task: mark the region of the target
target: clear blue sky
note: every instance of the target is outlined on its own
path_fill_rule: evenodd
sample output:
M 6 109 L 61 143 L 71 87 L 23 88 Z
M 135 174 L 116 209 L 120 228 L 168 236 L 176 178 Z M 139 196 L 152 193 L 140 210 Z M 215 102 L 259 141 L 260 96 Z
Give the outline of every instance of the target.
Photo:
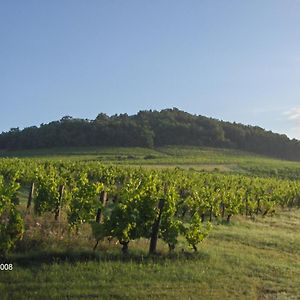
M 1 108 L 0 131 L 16 127 L 36 125 L 59 119 L 65 115 L 86 118 L 95 118 L 100 111 L 109 114 L 126 112 L 131 114 L 144 109 L 158 109 L 176 107 L 192 113 L 214 117 L 225 120 L 256 125 L 300 139 L 300 1 L 296 0 L 226 0 L 179 0 L 79 0 L 35 0 L 2 0 L 0 4 L 0 100 Z

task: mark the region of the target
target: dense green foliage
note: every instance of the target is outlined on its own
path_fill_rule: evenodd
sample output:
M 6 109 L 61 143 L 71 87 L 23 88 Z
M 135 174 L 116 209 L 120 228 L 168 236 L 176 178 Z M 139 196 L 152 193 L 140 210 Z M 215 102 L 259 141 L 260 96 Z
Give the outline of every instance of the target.
M 298 181 L 284 180 L 273 178 L 260 178 L 241 175 L 229 175 L 179 170 L 179 169 L 159 171 L 112 166 L 105 166 L 96 162 L 64 162 L 60 161 L 40 163 L 34 160 L 2 159 L 0 163 L 1 187 L 0 191 L 2 220 L 2 226 L 6 226 L 1 232 L 5 239 L 9 242 L 9 246 L 1 246 L 3 252 L 13 247 L 13 243 L 22 236 L 22 222 L 14 200 L 19 187 L 34 182 L 36 187 L 33 197 L 34 210 L 39 216 L 48 213 L 54 214 L 57 221 L 60 212 L 64 211 L 70 228 L 75 228 L 77 232 L 82 224 L 91 224 L 96 242 L 105 238 L 116 239 L 122 246 L 125 253 L 131 240 L 148 239 L 153 235 L 154 224 L 157 224 L 158 236 L 168 244 L 170 251 L 174 250 L 180 236 L 184 237 L 191 248 L 197 251 L 197 246 L 208 234 L 212 226 L 212 222 L 230 221 L 233 215 L 242 214 L 248 216 L 272 214 L 278 206 L 285 207 L 300 206 L 300 190 Z M 108 193 L 108 200 L 103 201 L 103 192 Z
M 73 146 L 103 146 L 158 147 L 166 145 L 186 145 L 220 147 L 244 150 L 265 155 L 292 160 L 300 160 L 300 142 L 296 140 L 291 140 L 285 135 L 276 134 L 256 126 L 247 126 L 240 124 L 225 122 L 210 118 L 190 114 L 174 108 L 160 111 L 141 111 L 137 114 L 130 116 L 126 114 L 114 115 L 110 117 L 102 113 L 94 120 L 78 119 L 70 117 L 64 117 L 59 121 L 43 124 L 39 127 L 29 127 L 22 130 L 15 128 L 0 135 L 0 149 L 5 150 L 31 149 Z
M 0 293 L 3 299 L 60 299 L 89 297 L 93 299 L 109 299 L 113 298 L 132 299 L 164 298 L 177 299 L 250 299 L 271 297 L 297 299 L 299 292 L 299 210 L 290 207 L 300 207 L 299 163 L 282 161 L 244 154 L 235 151 L 187 147 L 166 147 L 159 150 L 121 148 L 103 149 L 82 161 L 76 161 L 78 157 L 61 160 L 57 157 L 34 159 L 0 159 L 0 190 L 1 208 L 6 207 L 6 212 L 0 209 L 0 230 L 2 261 L 12 263 L 13 271 L 0 272 Z M 158 218 L 161 199 L 164 203 L 158 235 L 157 256 L 145 256 L 154 225 Z M 135 164 L 139 163 L 149 154 L 157 157 L 150 160 L 151 168 L 139 168 L 121 165 L 128 162 Z M 201 163 L 212 163 L 212 172 L 203 171 L 200 163 L 196 172 L 188 163 L 196 160 Z M 166 161 L 166 167 L 187 163 L 187 170 L 176 168 L 157 168 L 156 163 Z M 215 167 L 224 163 L 232 164 L 232 171 L 220 173 Z M 25 205 L 33 182 L 34 189 L 31 207 L 27 210 Z M 99 155 L 110 158 L 105 164 L 94 161 Z M 129 160 L 122 160 L 120 165 L 115 164 L 120 156 L 125 157 Z M 122 248 L 127 255 L 119 255 L 120 243 Z M 103 201 L 103 192 L 107 193 L 107 201 Z M 240 168 L 234 174 L 234 164 Z M 199 252 L 190 253 L 189 248 Z M 55 218 L 60 211 L 60 218 Z
M 22 237 L 24 230 L 24 224 L 21 215 L 17 209 L 16 205 L 17 205 L 16 193 L 20 185 L 16 181 L 16 177 L 9 178 L 9 182 L 7 183 L 5 182 L 4 177 L 0 175 L 0 257 L 6 254 L 10 250 L 14 247 L 15 242 Z

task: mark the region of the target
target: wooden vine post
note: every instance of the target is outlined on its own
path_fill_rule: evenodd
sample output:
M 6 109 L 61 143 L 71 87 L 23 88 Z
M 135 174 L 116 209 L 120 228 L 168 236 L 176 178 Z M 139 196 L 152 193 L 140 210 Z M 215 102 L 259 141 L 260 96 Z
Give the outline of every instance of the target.
M 100 224 L 103 223 L 103 216 L 102 209 L 100 208 L 98 208 L 96 216 L 96 223 Z M 102 204 L 103 209 L 106 205 L 107 201 L 107 193 L 106 191 L 102 191 L 100 194 L 100 201 Z M 99 241 L 97 238 L 95 246 L 93 248 L 94 252 L 95 251 L 98 245 Z
M 158 205 L 159 212 L 157 218 L 154 222 L 152 228 L 152 232 L 150 241 L 149 254 L 154 254 L 156 253 L 156 249 L 158 237 L 158 234 L 161 221 L 162 212 L 164 207 L 165 201 L 164 199 L 160 199 Z
M 100 201 L 102 204 L 103 209 L 106 205 L 107 199 L 107 193 L 106 191 L 102 191 L 100 194 Z M 96 218 L 96 222 L 100 224 L 101 223 L 103 222 L 103 216 L 102 209 L 100 208 L 98 208 Z
M 59 198 L 58 205 L 57 209 L 55 213 L 55 219 L 56 221 L 60 220 L 61 210 L 62 203 L 64 191 L 64 185 L 61 185 L 59 188 Z
M 29 195 L 28 196 L 27 206 L 27 210 L 28 212 L 31 206 L 34 192 L 35 186 L 33 181 L 30 187 Z
M 256 214 L 258 215 L 261 210 L 260 205 L 260 199 L 261 198 L 257 197 L 257 201 Z
M 212 222 L 213 212 L 213 206 L 211 203 L 210 208 L 209 217 L 209 221 Z
M 221 214 L 222 220 L 224 220 L 225 214 L 225 205 L 223 201 L 222 200 L 221 207 Z

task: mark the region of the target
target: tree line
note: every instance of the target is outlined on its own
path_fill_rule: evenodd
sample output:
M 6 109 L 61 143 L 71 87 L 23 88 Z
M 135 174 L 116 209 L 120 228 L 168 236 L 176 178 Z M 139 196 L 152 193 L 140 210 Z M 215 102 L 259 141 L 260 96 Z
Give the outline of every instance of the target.
M 257 126 L 253 126 L 227 122 L 199 115 L 193 115 L 175 108 L 171 109 L 140 111 L 136 115 L 116 114 L 111 116 L 101 113 L 93 120 L 83 119 L 66 116 L 60 120 L 37 126 L 28 127 L 23 129 L 13 128 L 9 131 L 0 134 L 0 150 L 16 150 L 59 147 L 96 146 L 158 147 L 168 145 L 204 146 L 227 148 L 242 150 L 289 160 L 300 160 L 300 140 L 290 139 L 285 135 L 271 132 Z

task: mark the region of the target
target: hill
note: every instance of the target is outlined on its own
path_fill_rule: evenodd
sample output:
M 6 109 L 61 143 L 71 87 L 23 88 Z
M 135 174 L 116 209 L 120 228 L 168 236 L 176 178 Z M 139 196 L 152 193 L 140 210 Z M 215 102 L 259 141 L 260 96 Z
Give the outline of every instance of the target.
M 67 116 L 58 121 L 54 121 L 47 124 L 42 124 L 38 127 L 34 126 L 23 129 L 14 128 L 7 132 L 0 133 L 0 150 L 18 150 L 63 147 L 96 147 L 100 146 L 113 147 L 145 147 L 150 148 L 171 145 L 194 146 L 201 146 L 241 150 L 288 160 L 300 160 L 300 141 L 290 139 L 285 135 L 275 133 L 267 131 L 260 127 L 227 122 L 198 115 L 194 115 L 174 108 L 160 111 L 141 111 L 134 115 L 123 114 L 110 116 L 102 113 L 92 120 L 74 118 Z

